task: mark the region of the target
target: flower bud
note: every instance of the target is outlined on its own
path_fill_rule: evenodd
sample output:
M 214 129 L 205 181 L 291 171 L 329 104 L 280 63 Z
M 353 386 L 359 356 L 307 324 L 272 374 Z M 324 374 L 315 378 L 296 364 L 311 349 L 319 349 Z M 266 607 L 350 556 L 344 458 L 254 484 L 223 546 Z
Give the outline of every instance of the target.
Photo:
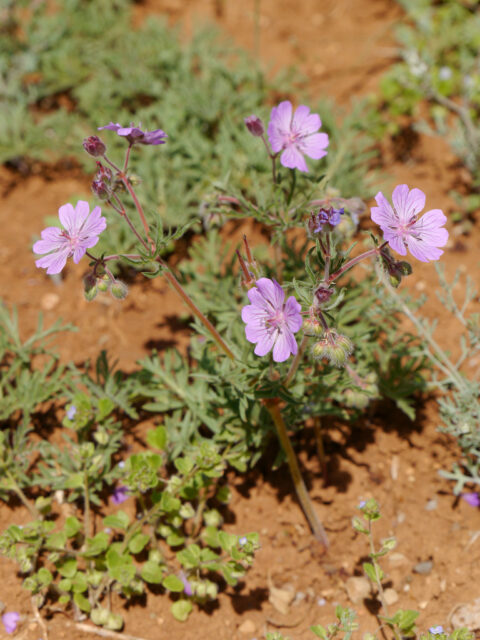
M 94 157 L 103 156 L 106 150 L 106 146 L 98 136 L 94 135 L 88 137 L 83 140 L 83 146 L 86 152 L 90 155 Z
M 412 268 L 411 264 L 405 261 L 400 261 L 396 263 L 397 268 L 398 268 L 403 276 L 407 276 L 411 274 L 412 272 Z
M 94 179 L 91 184 L 91 189 L 94 194 L 101 200 L 108 200 L 111 194 L 111 190 L 103 180 L 99 179 Z
M 109 281 L 109 276 L 105 273 L 102 277 L 97 280 L 97 286 L 98 290 L 104 292 L 108 291 Z
M 98 291 L 97 286 L 97 279 L 93 272 L 89 272 L 83 279 L 84 289 L 84 294 L 87 301 L 93 300 L 96 296 Z
M 110 287 L 110 292 L 112 295 L 114 297 L 121 300 L 126 298 L 128 291 L 128 287 L 123 282 L 119 280 L 115 280 Z
M 260 137 L 264 134 L 265 130 L 262 120 L 255 115 L 248 116 L 244 120 L 246 126 L 248 130 L 252 135 L 256 137 Z
M 326 284 L 320 284 L 314 292 L 315 302 L 321 305 L 326 302 L 331 298 L 333 292 Z
M 304 320 L 303 328 L 305 335 L 310 336 L 321 336 L 325 330 L 321 324 L 314 316 L 310 316 Z
M 396 288 L 400 285 L 401 281 L 401 276 L 396 274 L 391 273 L 390 275 L 389 273 L 389 281 L 392 287 Z
M 349 338 L 341 334 L 339 334 L 334 330 L 329 330 L 322 339 L 313 345 L 312 350 L 312 354 L 315 359 L 321 359 L 325 358 L 329 360 L 332 365 L 339 367 L 343 366 L 353 351 L 353 344 Z

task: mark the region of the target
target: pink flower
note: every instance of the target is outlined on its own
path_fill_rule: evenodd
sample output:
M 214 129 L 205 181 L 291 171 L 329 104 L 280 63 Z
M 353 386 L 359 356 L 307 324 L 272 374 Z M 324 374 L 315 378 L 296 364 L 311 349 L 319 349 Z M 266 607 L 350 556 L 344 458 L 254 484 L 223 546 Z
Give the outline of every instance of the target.
M 462 494 L 461 495 L 461 496 L 470 506 L 475 507 L 480 507 L 480 497 L 478 493 L 474 492 L 467 492 Z
M 127 139 L 131 145 L 135 144 L 154 145 L 164 144 L 166 141 L 167 135 L 163 130 L 159 129 L 150 131 L 144 131 L 137 127 L 133 126 L 133 122 L 130 127 L 123 127 L 117 123 L 110 122 L 109 124 L 98 128 L 100 130 L 108 130 L 115 131 L 118 135 Z
M 318 114 L 310 114 L 310 110 L 307 106 L 299 105 L 292 117 L 292 105 L 290 101 L 283 101 L 276 107 L 272 108 L 270 121 L 268 127 L 267 132 L 272 149 L 274 153 L 282 152 L 280 159 L 282 166 L 293 169 L 297 167 L 300 171 L 308 172 L 308 167 L 304 158 L 304 154 L 313 159 L 319 159 L 327 154 L 326 149 L 329 143 L 329 139 L 327 133 L 316 133 L 321 126 L 321 120 Z
M 256 287 L 251 288 L 248 292 L 248 297 L 251 303 L 242 308 L 242 319 L 246 324 L 246 337 L 249 342 L 256 343 L 254 353 L 259 356 L 265 356 L 273 347 L 273 361 L 278 362 L 284 362 L 291 354 L 295 355 L 298 349 L 294 334 L 302 326 L 301 307 L 294 296 L 290 296 L 285 303 L 285 294 L 282 288 L 278 283 L 267 278 L 260 278 L 256 283 Z
M 446 217 L 441 210 L 435 209 L 428 211 L 419 219 L 418 214 L 425 206 L 425 195 L 418 187 L 411 190 L 405 184 L 396 186 L 392 194 L 393 208 L 380 191 L 375 197 L 378 207 L 372 207 L 371 212 L 372 220 L 380 226 L 384 234 L 384 238 L 393 250 L 403 256 L 407 254 L 407 248 L 414 257 L 423 262 L 439 259 L 443 252 L 439 247 L 443 247 L 448 241 L 448 232 L 443 226 L 446 222 Z
M 56 274 L 61 272 L 65 265 L 68 257 L 73 256 L 73 261 L 77 264 L 84 255 L 87 249 L 97 245 L 100 233 L 106 229 L 106 219 L 101 216 L 101 209 L 97 205 L 90 214 L 88 202 L 78 200 L 75 210 L 71 204 L 62 205 L 59 209 L 59 215 L 60 221 L 64 228 L 63 230 L 57 227 L 48 227 L 41 232 L 41 239 L 32 246 L 35 254 L 47 254 L 35 261 L 36 267 L 47 269 L 47 274 Z
M 21 615 L 17 612 L 9 612 L 2 615 L 2 622 L 5 628 L 6 632 L 10 634 L 14 633 L 17 627 Z

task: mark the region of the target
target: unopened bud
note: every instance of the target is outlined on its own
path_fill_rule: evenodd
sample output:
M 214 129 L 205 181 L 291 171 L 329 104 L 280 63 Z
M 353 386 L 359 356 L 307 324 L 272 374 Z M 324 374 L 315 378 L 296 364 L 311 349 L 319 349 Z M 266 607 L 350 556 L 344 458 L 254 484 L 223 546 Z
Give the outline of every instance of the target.
M 96 157 L 103 156 L 106 150 L 106 146 L 103 142 L 97 135 L 87 137 L 83 141 L 83 146 L 86 152 L 91 156 Z
M 324 329 L 320 322 L 316 318 L 312 316 L 305 319 L 303 325 L 303 329 L 305 334 L 309 336 L 320 336 L 324 333 Z
M 312 354 L 316 360 L 325 358 L 329 360 L 332 365 L 339 367 L 343 366 L 353 351 L 353 344 L 348 337 L 338 333 L 334 330 L 329 330 L 323 339 L 314 344 L 312 348 Z
M 97 282 L 97 286 L 98 290 L 104 292 L 108 291 L 109 283 L 109 277 L 106 273 L 105 275 L 98 279 Z
M 101 200 L 108 200 L 111 194 L 111 190 L 103 180 L 99 179 L 94 179 L 91 184 L 91 189 L 94 194 Z
M 401 281 L 401 275 L 393 274 L 389 274 L 389 281 L 392 287 L 396 288 L 400 285 Z
M 124 283 L 119 280 L 115 280 L 110 287 L 110 292 L 112 296 L 118 299 L 125 299 L 128 293 L 128 287 Z
M 257 137 L 261 137 L 265 131 L 263 123 L 261 119 L 255 115 L 248 116 L 244 120 L 246 126 L 248 130 L 253 136 Z
M 351 389 L 346 389 L 343 395 L 343 400 L 344 404 L 348 407 L 357 409 L 361 410 L 366 408 L 370 402 L 370 398 L 367 394 L 360 391 L 355 390 Z
M 321 305 L 328 301 L 332 297 L 333 291 L 326 285 L 322 284 L 314 291 L 315 301 L 320 305 Z
M 399 261 L 396 266 L 400 271 L 403 276 L 407 276 L 411 274 L 412 272 L 412 268 L 411 264 L 405 261 Z
M 93 272 L 89 272 L 83 279 L 84 289 L 84 294 L 87 301 L 91 301 L 96 297 L 97 293 L 97 279 Z

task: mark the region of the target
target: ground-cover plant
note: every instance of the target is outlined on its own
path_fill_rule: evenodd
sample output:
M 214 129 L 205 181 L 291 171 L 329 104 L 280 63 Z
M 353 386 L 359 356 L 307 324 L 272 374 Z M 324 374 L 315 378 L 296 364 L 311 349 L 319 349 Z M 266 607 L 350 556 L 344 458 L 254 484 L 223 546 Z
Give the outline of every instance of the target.
M 438 135 L 447 140 L 455 152 L 472 174 L 472 182 L 466 193 L 452 192 L 459 208 L 452 218 L 464 223 L 466 230 L 468 226 L 467 215 L 475 212 L 480 204 L 479 187 L 480 130 L 478 126 L 480 99 L 480 72 L 478 56 L 480 25 L 477 2 L 459 2 L 455 0 L 443 0 L 437 3 L 430 0 L 399 0 L 406 13 L 406 21 L 397 28 L 396 34 L 400 44 L 401 61 L 393 65 L 381 81 L 383 108 L 381 134 L 401 135 L 406 115 L 413 117 L 413 128 L 431 135 Z
M 375 631 L 362 632 L 362 637 L 367 640 L 373 640 L 390 637 L 394 640 L 405 638 L 418 637 L 424 640 L 473 640 L 475 634 L 466 628 L 460 628 L 447 633 L 441 625 L 431 626 L 426 633 L 420 633 L 415 624 L 419 613 L 413 610 L 399 610 L 392 614 L 386 602 L 382 585 L 385 575 L 381 567 L 381 559 L 396 547 L 398 541 L 392 537 L 382 540 L 380 548 L 376 548 L 375 538 L 373 534 L 373 524 L 381 518 L 380 507 L 374 498 L 360 501 L 359 507 L 362 517 L 356 516 L 352 519 L 352 525 L 356 532 L 365 536 L 368 542 L 370 562 L 363 562 L 364 572 L 370 581 L 381 606 L 381 612 L 377 616 L 379 627 Z M 350 640 L 359 629 L 359 625 L 356 619 L 357 613 L 349 608 L 338 604 L 335 611 L 336 621 L 327 625 L 315 625 L 310 628 L 315 635 L 322 640 L 332 640 L 337 637 Z M 278 632 L 271 632 L 266 634 L 267 640 L 292 640 Z
M 246 423 L 250 402 L 265 409 L 277 431 L 288 461 L 299 497 L 316 537 L 326 546 L 326 536 L 309 500 L 287 432 L 284 414 L 298 422 L 296 410 L 308 398 L 309 411 L 320 417 L 323 411 L 315 403 L 326 404 L 317 384 L 307 383 L 317 363 L 325 360 L 345 373 L 336 391 L 342 393 L 354 385 L 367 398 L 378 393 L 371 347 L 363 355 L 359 349 L 355 368 L 349 362 L 359 330 L 364 339 L 369 330 L 358 319 L 358 304 L 349 305 L 348 294 L 336 290 L 336 280 L 365 258 L 378 257 L 391 281 L 396 285 L 412 270 L 408 263 L 394 259 L 387 249 L 387 244 L 403 256 L 409 250 L 417 259 L 427 262 L 439 258 L 449 235 L 443 227 L 446 219 L 440 210 L 428 211 L 421 219 L 419 215 L 425 204 L 425 194 L 401 184 L 393 193 L 393 208 L 380 191 L 371 216 L 383 229 L 385 241 L 381 244 L 372 236 L 372 248 L 353 258 L 340 249 L 345 234 L 350 235 L 358 214 L 359 200 L 328 196 L 326 185 L 334 178 L 335 167 L 331 166 L 319 184 L 303 178 L 297 179 L 297 172 L 308 174 L 305 155 L 315 160 L 325 156 L 330 142 L 327 134 L 319 131 L 322 121 L 304 105 L 293 111 L 290 101 L 284 101 L 272 109 L 267 140 L 263 122 L 256 116 L 246 117 L 245 124 L 254 144 L 263 144 L 271 163 L 270 196 L 263 202 L 251 203 L 242 194 L 218 195 L 217 206 L 234 208 L 236 217 L 251 217 L 266 226 L 275 250 L 271 266 L 279 279 L 288 278 L 301 303 L 293 295 L 286 299 L 284 290 L 278 281 L 264 275 L 244 237 L 244 255 L 237 251 L 242 279 L 251 304 L 244 306 L 242 313 L 247 341 L 256 344 L 254 356 L 266 356 L 270 351 L 277 366 L 294 356 L 292 363 L 282 376 L 275 373 L 270 362 L 253 357 L 236 323 L 226 339 L 218 333 L 222 323 L 218 309 L 210 315 L 219 317 L 218 328 L 206 316 L 160 255 L 165 241 L 160 229 L 152 231 L 128 174 L 130 156 L 141 147 L 163 145 L 168 137 L 163 130 L 145 131 L 133 125 L 126 127 L 114 122 L 98 128 L 109 130 L 128 144 L 124 162 L 119 165 L 110 158 L 105 142 L 96 135 L 84 140 L 84 149 L 96 159 L 98 171 L 93 183 L 94 189 L 126 222 L 139 244 L 140 252 L 135 254 L 94 255 L 88 250 L 95 246 L 106 224 L 97 206 L 91 213 L 86 202 L 60 207 L 59 216 L 63 229 L 48 227 L 32 249 L 41 256 L 35 263 L 52 274 L 60 273 L 70 255 L 76 263 L 87 253 L 93 268 L 85 278 L 85 295 L 91 300 L 106 287 L 114 297 L 125 298 L 127 287 L 113 275 L 108 264 L 124 259 L 151 277 L 162 274 L 187 304 L 205 337 L 213 338 L 218 348 L 232 363 L 206 362 L 208 345 L 194 355 L 218 390 L 224 374 L 228 377 L 229 397 L 241 395 L 239 418 Z M 180 385 L 171 374 L 159 376 L 174 398 L 173 406 L 164 400 L 163 408 L 187 405 L 189 412 L 182 414 L 182 428 L 200 418 L 213 433 L 223 432 L 218 426 L 225 416 L 225 402 L 205 402 L 205 377 L 200 383 L 200 393 L 184 393 L 188 375 L 180 374 Z M 305 241 L 297 259 L 288 239 L 288 232 L 296 227 L 306 230 L 312 246 Z M 132 220 L 122 201 L 120 187 L 128 193 L 134 203 L 139 226 Z M 203 401 L 204 410 L 192 411 L 192 396 Z M 303 325 L 304 334 L 299 347 L 294 336 Z M 339 234 L 343 217 L 350 206 L 349 220 Z M 291 173 L 286 175 L 279 172 L 276 160 Z M 311 361 L 302 357 L 310 343 Z M 149 367 L 152 373 L 161 371 L 158 362 Z M 229 317 L 234 308 L 222 305 Z M 349 401 L 354 407 L 359 394 Z M 182 234 L 181 228 L 169 240 Z M 283 413 L 280 407 L 285 401 L 287 405 Z M 229 296 L 224 287 L 221 295 Z M 192 376 L 204 377 L 199 371 Z M 306 319 L 302 320 L 302 304 Z

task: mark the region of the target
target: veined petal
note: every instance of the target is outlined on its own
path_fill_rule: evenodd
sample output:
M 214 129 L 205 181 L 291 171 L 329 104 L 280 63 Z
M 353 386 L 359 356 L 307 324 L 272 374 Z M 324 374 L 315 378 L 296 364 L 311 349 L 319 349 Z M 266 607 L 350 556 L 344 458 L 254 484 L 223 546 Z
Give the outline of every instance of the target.
M 294 296 L 291 296 L 287 299 L 284 310 L 286 322 L 289 330 L 295 332 L 299 330 L 302 325 L 301 306 L 295 298 Z
M 321 120 L 319 114 L 310 114 L 310 108 L 304 105 L 300 105 L 295 111 L 292 122 L 292 130 L 303 135 L 313 134 L 321 127 Z
M 284 150 L 280 157 L 280 161 L 283 166 L 287 168 L 295 169 L 296 168 L 304 172 L 308 172 L 308 167 L 302 154 L 293 143 Z
M 273 350 L 273 360 L 276 362 L 282 362 L 288 359 L 291 354 L 296 354 L 298 349 L 296 341 L 293 335 L 290 331 L 287 330 L 280 333 L 279 334 L 275 342 Z
M 73 260 L 75 264 L 78 264 L 82 257 L 85 255 L 87 247 L 83 245 L 80 245 L 75 248 L 73 252 Z M 98 241 L 98 238 L 96 238 L 94 244 Z M 90 246 L 94 246 L 94 245 L 90 245 Z
M 302 139 L 297 143 L 302 152 L 313 159 L 319 159 L 327 154 L 326 148 L 329 146 L 329 136 L 325 133 L 319 133 L 317 134 L 309 135 Z
M 47 269 L 46 273 L 51 275 L 60 273 L 65 266 L 68 257 L 70 252 L 69 249 L 64 249 L 64 250 L 51 253 L 35 261 L 36 266 L 41 268 L 45 268 Z
M 259 292 L 265 300 L 266 299 L 272 305 L 275 310 L 278 310 L 282 308 L 285 296 L 285 293 L 280 285 L 276 281 L 265 278 L 260 278 L 256 283 Z
M 409 236 L 406 240 L 407 245 L 410 252 L 414 257 L 423 262 L 427 262 L 439 259 L 442 254 L 443 254 L 443 250 L 431 245 L 424 242 L 423 241 L 412 236 Z
M 262 356 L 266 355 L 272 348 L 274 344 L 275 340 L 275 332 L 269 333 L 265 331 L 265 332 L 258 341 L 254 351 L 255 355 Z
M 272 108 L 271 115 L 271 123 L 277 128 L 284 132 L 287 132 L 291 130 L 292 114 L 292 106 L 291 102 L 287 100 L 288 101 L 283 101 L 276 107 Z
M 76 219 L 76 213 L 71 203 L 67 203 L 59 208 L 59 218 L 62 225 L 65 229 L 69 235 L 76 230 L 76 225 L 75 227 Z
M 399 221 L 393 210 L 393 208 L 385 197 L 382 192 L 378 192 L 375 197 L 378 207 L 371 207 L 371 217 L 374 222 L 383 228 L 385 226 L 397 226 Z
M 425 194 L 420 189 L 415 188 L 410 191 L 406 184 L 396 186 L 391 197 L 401 223 L 407 223 L 420 212 L 425 208 Z

